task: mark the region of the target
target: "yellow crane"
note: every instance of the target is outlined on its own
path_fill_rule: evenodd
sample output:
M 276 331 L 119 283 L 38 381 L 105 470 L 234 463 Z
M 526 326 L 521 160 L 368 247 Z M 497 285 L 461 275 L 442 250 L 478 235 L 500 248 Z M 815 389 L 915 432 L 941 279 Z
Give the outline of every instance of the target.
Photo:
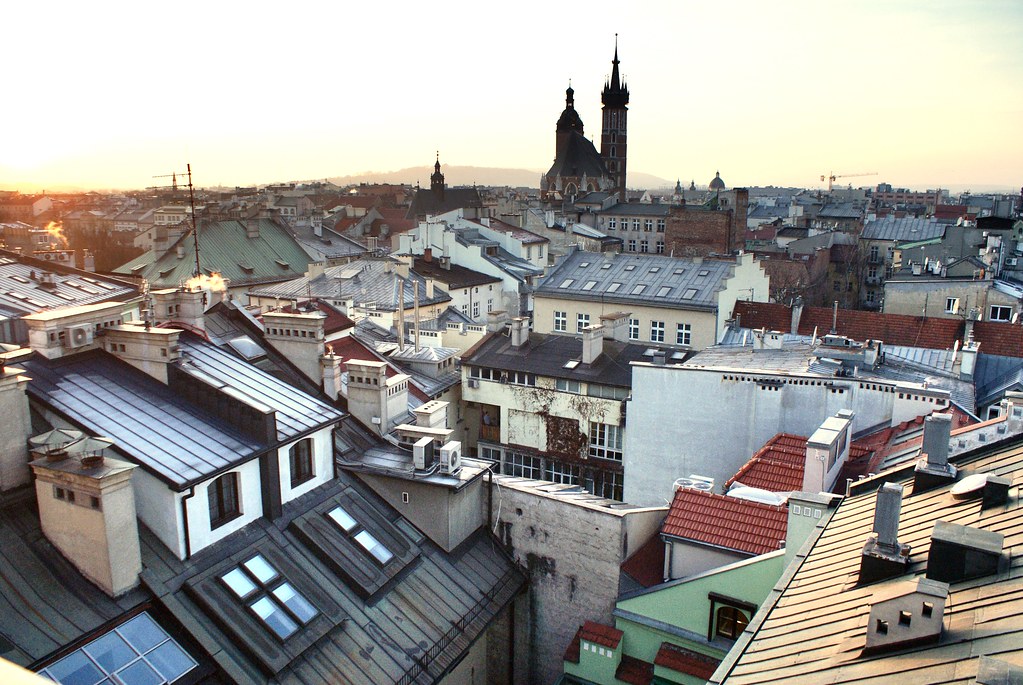
M 846 174 L 840 174 L 836 175 L 833 172 L 827 175 L 821 175 L 819 180 L 823 181 L 828 180 L 828 191 L 832 192 L 833 183 L 836 179 L 843 178 L 870 176 L 877 175 L 877 172 L 870 172 Z

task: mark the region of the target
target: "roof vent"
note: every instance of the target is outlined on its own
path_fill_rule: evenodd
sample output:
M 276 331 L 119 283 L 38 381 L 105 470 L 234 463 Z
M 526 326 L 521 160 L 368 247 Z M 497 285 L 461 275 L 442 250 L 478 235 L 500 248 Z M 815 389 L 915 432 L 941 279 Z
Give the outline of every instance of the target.
M 894 483 L 886 483 L 879 490 L 876 498 L 874 522 L 874 534 L 869 537 L 862 551 L 859 580 L 862 585 L 903 574 L 909 562 L 910 545 L 897 542 L 897 538 L 902 496 L 902 486 Z
M 1015 685 L 1023 681 L 1023 667 L 1003 660 L 984 655 L 980 658 L 976 680 L 977 685 Z
M 951 583 L 992 574 L 997 572 L 1003 546 L 1004 538 L 1002 534 L 938 520 L 935 524 L 932 534 L 926 574 L 928 578 Z
M 957 469 L 948 463 L 949 444 L 952 418 L 950 414 L 933 414 L 926 417 L 924 423 L 922 452 L 923 456 L 916 464 L 914 472 L 913 494 L 925 492 L 939 486 L 945 485 L 955 480 Z
M 945 605 L 949 589 L 946 583 L 920 577 L 912 581 L 895 584 L 888 593 L 878 592 L 874 594 L 875 600 L 870 608 L 869 621 L 867 629 L 865 651 L 872 652 L 900 648 L 922 643 L 936 641 L 941 635 Z
M 1011 484 L 1010 479 L 986 473 L 976 473 L 962 479 L 951 488 L 951 494 L 956 501 L 968 501 L 983 498 L 982 508 L 1004 505 L 1008 500 L 1008 491 Z

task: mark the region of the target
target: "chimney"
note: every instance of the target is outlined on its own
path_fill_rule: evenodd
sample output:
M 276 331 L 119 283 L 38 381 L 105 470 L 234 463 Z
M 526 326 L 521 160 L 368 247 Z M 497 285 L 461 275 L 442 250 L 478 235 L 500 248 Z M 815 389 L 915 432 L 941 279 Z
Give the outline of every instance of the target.
M 964 344 L 961 351 L 960 380 L 973 380 L 980 343 L 974 341 L 971 335 Z
M 1007 429 L 1012 433 L 1018 433 L 1023 430 L 1023 392 L 1015 391 L 1007 391 L 1001 403 L 1001 413 L 1006 417 Z
M 507 312 L 503 310 L 494 310 L 487 313 L 487 333 L 495 333 L 503 331 L 508 321 Z
M 512 346 L 517 347 L 521 347 L 528 341 L 529 335 L 529 322 L 528 317 L 515 317 L 511 319 L 510 336 Z
M 954 481 L 957 473 L 956 468 L 948 463 L 949 445 L 952 418 L 951 414 L 932 414 L 924 419 L 922 456 L 914 468 L 913 494 L 917 494 Z
M 994 574 L 998 569 L 1004 542 L 1004 534 L 937 520 L 932 531 L 930 548 L 928 556 L 926 576 L 931 579 L 951 583 Z
M 103 343 L 104 348 L 111 354 L 160 381 L 164 385 L 168 384 L 168 365 L 178 360 L 180 356 L 178 342 L 181 330 L 171 328 L 149 328 L 137 325 L 123 325 L 106 329 L 106 334 Z
M 89 272 L 95 272 L 95 257 L 93 252 L 89 250 L 83 250 L 82 257 L 82 269 Z
M 200 285 L 151 291 L 154 308 L 154 316 L 157 323 L 179 322 L 201 330 L 205 330 L 205 309 L 210 303 L 210 293 Z M 190 281 L 196 283 L 206 277 Z
M 324 323 L 327 316 L 318 310 L 310 313 L 289 313 L 276 311 L 263 313 L 264 339 L 283 354 L 305 374 L 310 380 L 319 381 L 322 376 L 320 361 L 324 347 Z
M 353 416 L 365 425 L 381 435 L 387 434 L 395 422 L 404 419 L 408 413 L 408 375 L 402 374 L 387 377 L 387 366 L 386 362 L 350 359 L 345 363 L 348 370 L 348 409 Z
M 415 417 L 415 425 L 422 427 L 447 429 L 447 414 L 449 403 L 445 401 L 437 400 L 432 400 L 413 410 Z
M 0 492 L 5 491 L 30 482 L 29 457 L 25 442 L 31 433 L 31 423 L 28 397 L 26 392 L 29 378 L 23 375 L 24 370 L 9 365 L 0 355 L 0 414 L 3 418 L 4 429 L 0 433 Z
M 432 248 L 425 248 L 423 255 L 423 261 L 427 263 L 432 263 Z
M 132 478 L 135 465 L 107 457 L 98 466 L 85 466 L 81 460 L 73 458 L 51 461 L 45 458 L 37 459 L 30 464 L 36 477 L 35 485 L 42 531 L 49 541 L 87 578 L 111 596 L 118 596 L 136 586 L 142 569 Z
M 183 244 L 180 243 L 176 245 L 176 258 L 179 260 L 183 259 L 185 255 L 185 249 Z
M 434 279 L 430 278 L 425 278 L 425 287 L 427 301 L 435 297 L 435 283 Z
M 316 278 L 324 275 L 325 270 L 325 266 L 323 262 L 310 262 L 307 269 L 305 276 L 308 280 L 312 280 Z
M 260 238 L 260 219 L 253 217 L 245 219 L 244 224 L 246 231 L 246 237 L 250 239 Z
M 829 491 L 847 458 L 851 441 L 851 425 L 854 414 L 848 410 L 840 410 L 835 416 L 827 418 L 815 432 L 807 440 L 802 491 L 816 493 Z
M 620 312 L 613 312 L 608 314 L 604 314 L 599 317 L 604 330 L 603 335 L 606 340 L 615 340 L 621 342 L 628 342 L 628 313 Z
M 327 353 L 320 360 L 322 375 L 322 382 L 324 391 L 332 400 L 336 400 L 343 395 L 343 385 L 342 380 L 343 368 L 343 359 L 334 353 L 332 348 L 328 343 L 327 348 Z
M 877 491 L 873 529 L 874 533 L 868 539 L 862 551 L 859 578 L 859 584 L 866 584 L 903 574 L 908 566 L 910 550 L 910 546 L 897 540 L 902 494 L 902 486 L 894 483 L 886 483 Z
M 864 652 L 872 653 L 935 641 L 939 640 L 942 630 L 945 607 L 949 589 L 948 584 L 922 577 L 913 580 L 895 584 L 892 588 L 878 591 L 872 597 Z
M 582 363 L 589 365 L 594 363 L 598 359 L 602 353 L 603 341 L 603 326 L 600 324 L 585 326 L 582 333 Z
M 793 335 L 798 335 L 798 329 L 803 309 L 803 301 L 801 297 L 797 297 L 793 303 L 792 307 L 790 333 Z

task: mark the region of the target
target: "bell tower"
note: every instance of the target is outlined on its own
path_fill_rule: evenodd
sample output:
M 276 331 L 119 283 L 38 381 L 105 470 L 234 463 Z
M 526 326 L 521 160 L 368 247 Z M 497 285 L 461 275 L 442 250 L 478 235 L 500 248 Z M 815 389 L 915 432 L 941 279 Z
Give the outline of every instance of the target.
M 601 155 L 613 183 L 613 190 L 618 193 L 620 202 L 625 202 L 627 142 L 627 107 L 629 100 L 629 92 L 619 72 L 619 63 L 617 47 L 617 34 L 615 34 L 615 48 L 611 78 L 605 84 L 602 94 L 602 112 Z

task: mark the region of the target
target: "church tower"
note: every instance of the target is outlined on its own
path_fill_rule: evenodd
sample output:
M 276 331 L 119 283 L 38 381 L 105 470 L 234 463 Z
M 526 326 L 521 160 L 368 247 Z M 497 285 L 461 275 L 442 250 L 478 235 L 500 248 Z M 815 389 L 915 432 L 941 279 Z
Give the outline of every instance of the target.
M 626 176 L 627 128 L 627 105 L 629 101 L 629 91 L 620 76 L 616 34 L 614 58 L 612 63 L 613 67 L 610 80 L 606 82 L 602 94 L 602 113 L 601 156 L 612 179 L 613 185 L 612 190 L 618 193 L 620 202 L 626 202 Z

